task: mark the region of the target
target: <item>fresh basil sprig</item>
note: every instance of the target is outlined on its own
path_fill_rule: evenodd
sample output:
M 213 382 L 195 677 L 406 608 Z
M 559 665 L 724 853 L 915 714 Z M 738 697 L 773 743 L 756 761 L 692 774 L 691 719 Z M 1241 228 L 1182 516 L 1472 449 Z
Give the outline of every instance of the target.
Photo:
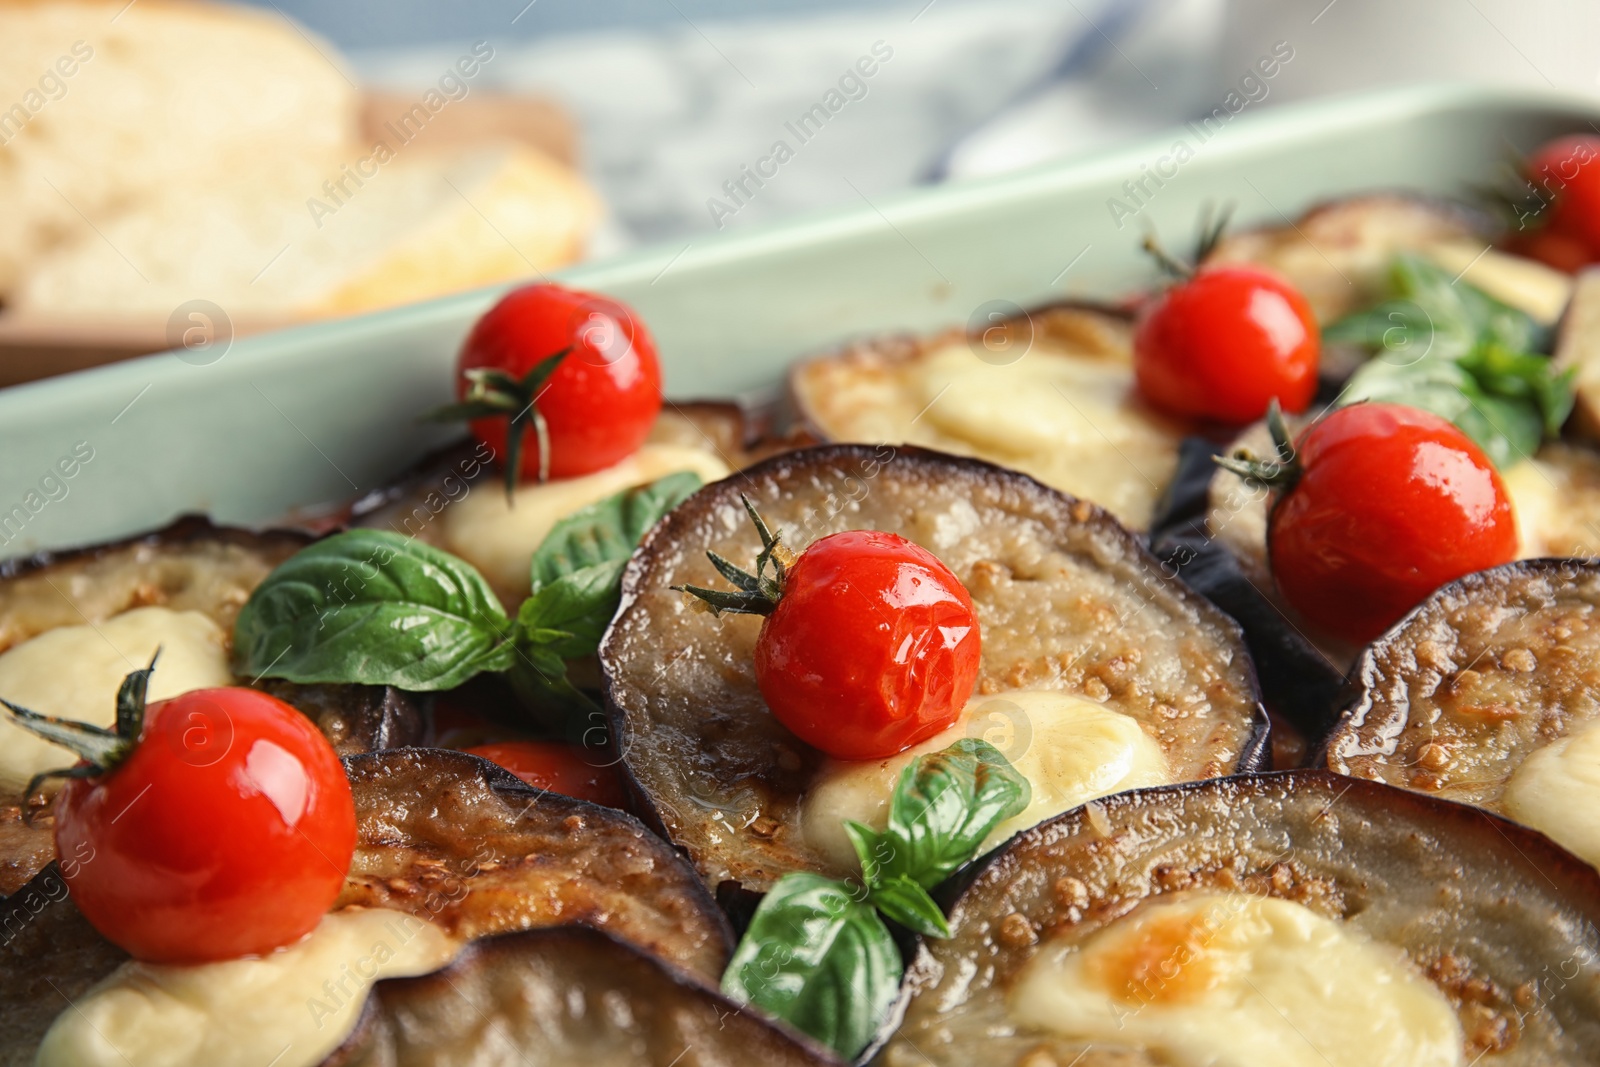
M 980 739 L 966 738 L 939 752 L 921 757 L 899 777 L 890 804 L 887 826 L 881 833 L 855 821 L 844 825 L 862 865 L 863 879 L 871 887 L 903 876 L 926 889 L 935 886 L 972 857 L 995 826 L 1026 808 L 1031 796 L 1031 785 L 991 744 Z
M 531 594 L 518 611 L 518 660 L 510 672 L 510 682 L 530 702 L 590 715 L 599 710 L 591 699 L 566 678 L 565 661 L 592 655 L 619 604 L 621 572 L 636 546 L 655 523 L 704 484 L 696 473 L 684 470 L 624 491 L 566 516 L 553 527 L 534 554 L 531 563 Z
M 250 677 L 272 676 L 302 683 L 363 683 L 427 692 L 455 687 L 481 672 L 507 670 L 515 656 L 509 619 L 484 577 L 466 562 L 442 550 L 391 531 L 361 529 L 339 533 L 309 545 L 277 567 L 252 594 L 238 615 L 234 632 L 234 673 Z
M 756 1005 L 851 1058 L 865 1048 L 897 995 L 903 969 L 897 945 L 877 912 L 849 884 L 810 873 L 791 873 L 779 879 L 760 904 L 723 978 L 723 991 L 737 1002 Z
M 298 682 L 356 682 L 425 692 L 453 688 L 482 672 L 508 672 L 519 690 L 566 708 L 593 709 L 593 703 L 566 677 L 566 661 L 592 654 L 617 607 L 621 571 L 643 532 L 700 486 L 699 477 L 686 471 L 617 494 L 562 519 L 536 551 L 532 567 L 534 591 L 511 620 L 480 573 L 460 557 L 391 531 L 360 529 L 337 534 L 308 546 L 274 570 L 249 598 L 235 625 L 235 669 L 240 675 L 281 677 Z
M 581 568 L 617 560 L 627 560 L 647 532 L 661 518 L 703 485 L 701 478 L 693 471 L 681 471 L 624 491 L 583 508 L 557 522 L 532 556 L 531 583 L 534 591 Z
M 925 937 L 949 937 L 948 921 L 927 891 L 973 857 L 990 831 L 1028 806 L 1030 785 L 990 743 L 967 738 L 944 750 L 917 758 L 901 772 L 893 794 L 886 829 L 880 833 L 853 821 L 845 824 L 862 865 L 862 880 L 845 882 L 803 872 L 782 876 L 759 906 L 723 977 L 723 990 L 735 1000 L 756 1005 L 852 1058 L 867 1045 L 895 998 L 903 970 L 898 951 L 880 914 Z
M 1497 467 L 1504 468 L 1535 452 L 1542 441 L 1557 435 L 1573 404 L 1572 372 L 1556 372 L 1550 359 L 1534 351 L 1545 342 L 1544 333 L 1531 318 L 1416 255 L 1400 255 L 1391 267 L 1390 284 L 1395 298 L 1337 321 L 1322 331 L 1326 340 L 1359 343 L 1381 354 L 1354 373 L 1341 397 L 1341 405 L 1366 400 L 1399 403 L 1429 411 L 1452 421 L 1481 447 Z

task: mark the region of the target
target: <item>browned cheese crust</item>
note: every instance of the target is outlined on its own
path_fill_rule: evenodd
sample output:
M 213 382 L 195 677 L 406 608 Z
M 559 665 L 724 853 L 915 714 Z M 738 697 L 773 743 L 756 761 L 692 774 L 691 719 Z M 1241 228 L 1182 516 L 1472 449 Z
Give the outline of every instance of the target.
M 1327 741 L 1326 763 L 1333 770 L 1500 811 L 1507 780 L 1532 751 L 1599 717 L 1600 713 L 1600 562 L 1536 559 L 1477 573 L 1441 589 L 1362 654 L 1352 678 L 1355 693 L 1348 712 Z
M 925 943 L 908 976 L 912 996 L 902 1025 L 877 1062 L 882 1067 L 1013 1067 L 1137 1065 L 1151 1067 L 1168 1061 L 1145 1050 L 1107 1048 L 1015 1026 L 1006 1013 L 1006 996 L 1042 942 L 1076 944 L 1151 899 L 1200 891 L 1245 892 L 1290 900 L 1401 950 L 1456 1008 L 1466 1037 L 1465 1061 L 1524 1066 L 1587 1063 L 1600 1038 L 1600 876 L 1543 838 L 1484 812 L 1318 771 L 1293 771 L 1130 792 L 1092 803 L 1020 835 L 974 878 L 950 909 L 951 940 Z
M 601 649 L 615 738 L 644 803 L 711 885 L 731 879 L 758 890 L 791 869 L 844 874 L 804 841 L 800 826 L 800 801 L 824 757 L 789 733 L 766 709 L 755 682 L 751 656 L 762 619 L 697 612 L 672 585 L 719 586 L 705 550 L 748 564 L 761 547 L 738 498 L 746 493 L 794 552 L 829 533 L 861 528 L 896 532 L 932 551 L 962 580 L 976 604 L 984 642 L 977 694 L 1027 687 L 1057 689 L 1087 696 L 1139 720 L 1164 747 L 1172 774 L 1184 780 L 1229 773 L 1252 756 L 1258 707 L 1252 668 L 1233 621 L 1163 571 L 1138 540 L 1097 507 L 1053 491 L 1025 476 L 984 463 L 917 449 L 840 445 L 788 453 L 702 490 L 659 524 L 628 566 L 621 607 Z

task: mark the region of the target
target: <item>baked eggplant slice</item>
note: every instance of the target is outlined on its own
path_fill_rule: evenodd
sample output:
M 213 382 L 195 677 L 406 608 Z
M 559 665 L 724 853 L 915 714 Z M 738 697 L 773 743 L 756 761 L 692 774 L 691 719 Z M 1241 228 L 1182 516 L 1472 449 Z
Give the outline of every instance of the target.
M 724 999 L 715 987 L 667 967 L 649 955 L 597 931 L 579 927 L 556 927 L 476 941 L 446 970 L 417 978 L 384 980 L 376 985 L 361 1027 L 324 1067 L 445 1067 L 500 1063 L 563 1067 L 728 1067 L 752 1063 L 780 1067 L 827 1067 L 840 1062 L 824 1048 Z
M 707 549 L 735 562 L 753 560 L 761 546 L 739 499 L 746 494 L 793 552 L 830 533 L 863 527 L 900 533 L 933 552 L 964 581 L 982 624 L 982 666 L 965 722 L 926 744 L 936 749 L 985 732 L 1031 778 L 1036 802 L 1069 807 L 1056 790 L 1080 748 L 1074 723 L 1107 722 L 1127 741 L 1114 758 L 1133 768 L 1152 750 L 1163 781 L 1203 778 L 1255 767 L 1263 754 L 1265 730 L 1248 655 L 1232 620 L 1166 574 L 1135 536 L 1095 505 L 1065 496 L 1013 470 L 911 447 L 832 445 L 783 454 L 700 491 L 658 524 L 631 560 L 623 580 L 623 602 L 600 648 L 613 734 L 642 805 L 713 886 L 729 880 L 760 892 L 787 871 L 808 870 L 839 877 L 854 869 L 847 841 L 839 848 L 841 816 L 871 822 L 870 804 L 886 804 L 898 763 L 836 764 L 786 731 L 761 701 L 750 661 L 760 619 L 695 611 L 674 585 L 717 585 Z M 1120 787 L 1114 776 L 1088 796 Z
M 626 813 L 533 789 L 487 760 L 449 750 L 414 748 L 355 756 L 345 760 L 357 805 L 358 849 L 338 906 L 387 907 L 423 916 L 462 940 L 548 925 L 582 923 L 613 933 L 677 966 L 716 980 L 731 952 L 731 932 L 725 919 L 681 855 Z
M 1600 742 L 1600 698 L 1594 666 L 1600 659 L 1600 560 L 1541 560 L 1517 562 L 1475 574 L 1440 589 L 1363 653 L 1352 676 L 1349 709 L 1326 742 L 1325 765 L 1336 771 L 1475 805 L 1533 825 L 1593 863 L 1600 863 L 1594 816 L 1600 788 L 1594 779 L 1595 745 Z
M 1290 280 L 1306 297 L 1319 321 L 1325 324 L 1376 301 L 1381 297 L 1387 271 L 1396 253 L 1425 252 L 1443 246 L 1469 244 L 1473 255 L 1486 246 L 1495 226 L 1492 217 L 1461 204 L 1433 197 L 1393 192 L 1377 192 L 1316 205 L 1293 223 L 1241 230 L 1226 235 L 1211 251 L 1207 264 L 1252 263 L 1270 268 Z
M 1337 719 L 1341 686 L 1361 648 L 1323 634 L 1280 596 L 1270 570 L 1266 540 L 1270 495 L 1213 464 L 1210 454 L 1247 450 L 1259 456 L 1272 453 L 1271 437 L 1264 424 L 1258 422 L 1223 449 L 1197 440 L 1187 450 L 1152 538 L 1157 554 L 1179 571 L 1184 580 L 1240 621 L 1257 664 L 1268 706 L 1285 714 L 1316 744 Z M 1501 472 L 1518 521 L 1518 558 L 1579 557 L 1600 554 L 1600 452 L 1558 440 Z M 1304 420 L 1289 416 L 1290 431 L 1298 434 Z
M 346 887 L 336 906 L 382 907 L 417 915 L 461 940 L 565 924 L 588 924 L 656 956 L 663 968 L 716 981 L 732 947 L 727 922 L 684 859 L 629 815 L 532 789 L 486 760 L 444 749 L 402 749 L 347 758 L 358 818 L 358 843 Z M 77 996 L 111 973 L 128 957 L 95 933 L 76 909 L 54 864 L 0 905 L 5 942 L 0 960 L 0 1065 L 32 1063 L 35 1048 L 57 1015 Z
M 895 336 L 859 342 L 837 353 L 800 364 L 791 372 L 790 388 L 801 418 L 825 441 L 915 445 L 982 459 L 1020 470 L 1061 491 L 1099 503 L 1132 529 L 1147 530 L 1156 501 L 1172 475 L 1184 427 L 1145 405 L 1135 390 L 1131 359 L 1132 322 L 1128 314 L 1084 306 L 1057 305 L 983 322 L 979 332 L 956 329 L 923 338 Z
M 228 650 L 236 614 L 253 589 L 272 569 L 310 541 L 310 534 L 288 530 L 253 531 L 218 526 L 191 516 L 157 532 L 121 542 L 62 552 L 43 553 L 0 563 L 0 696 L 49 712 L 82 718 L 109 711 L 120 679 L 161 647 L 163 665 L 151 684 L 154 699 L 205 686 L 239 684 L 228 668 Z M 304 685 L 264 680 L 259 687 L 295 706 L 316 722 L 341 755 L 421 741 L 426 726 L 423 710 L 415 697 L 390 688 L 343 685 Z M 0 894 L 13 892 L 55 855 L 49 811 L 37 810 L 31 823 L 23 818 L 21 790 L 32 773 L 72 761 L 69 756 L 4 725 L 8 740 L 0 749 Z
M 470 440 L 428 456 L 391 487 L 368 494 L 331 519 L 352 525 L 390 529 L 459 555 L 481 570 L 509 609 L 514 610 L 529 593 L 529 562 L 536 546 L 563 515 L 609 495 L 681 470 L 691 470 L 709 482 L 789 444 L 775 435 L 771 412 L 750 413 L 732 403 L 697 402 L 665 406 L 642 450 L 612 468 L 591 475 L 518 489 L 515 508 L 507 507 L 500 471 L 491 448 Z
M 924 943 L 907 975 L 910 999 L 903 1021 L 876 1062 L 887 1067 L 1207 1064 L 1269 1063 L 1323 1067 L 1452 1064 L 1543 1065 L 1591 1063 L 1600 1034 L 1600 875 L 1542 837 L 1482 811 L 1319 771 L 1291 771 L 1130 792 L 1094 802 L 1020 835 L 962 884 L 951 887 L 950 940 Z
M 189 516 L 153 533 L 120 542 L 59 552 L 46 552 L 0 562 L 0 652 L 48 630 L 91 622 L 98 623 L 133 609 L 153 606 L 202 612 L 227 633 L 250 592 L 270 571 L 310 541 L 307 535 L 286 529 L 259 533 L 214 525 L 202 517 Z
M 219 526 L 190 515 L 155 533 L 121 542 L 0 562 L 0 654 L 48 631 L 83 625 L 102 627 L 118 617 L 151 608 L 173 613 L 195 612 L 209 619 L 225 650 L 240 607 L 267 574 L 313 539 L 308 533 L 284 529 L 261 531 Z M 294 705 L 316 721 L 341 755 L 419 742 L 424 734 L 424 717 L 416 699 L 396 689 L 364 686 L 300 685 L 274 680 L 261 680 L 259 687 Z

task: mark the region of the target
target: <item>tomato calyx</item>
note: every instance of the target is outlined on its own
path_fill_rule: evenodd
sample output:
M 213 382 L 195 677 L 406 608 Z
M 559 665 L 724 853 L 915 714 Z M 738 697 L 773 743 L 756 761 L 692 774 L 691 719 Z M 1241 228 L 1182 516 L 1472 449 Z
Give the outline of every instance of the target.
M 1217 465 L 1244 479 L 1250 486 L 1264 488 L 1281 494 L 1289 492 L 1300 479 L 1303 470 L 1278 402 L 1275 398 L 1269 404 L 1266 421 L 1273 442 L 1276 459 L 1261 459 L 1247 449 L 1238 449 L 1230 456 L 1217 455 L 1212 458 Z
M 510 416 L 503 462 L 507 500 L 512 500 L 520 469 L 521 452 L 528 427 L 533 426 L 539 450 L 539 483 L 549 480 L 550 448 L 548 425 L 536 402 L 545 385 L 573 349 L 569 345 L 535 364 L 526 374 L 519 378 L 495 366 L 470 368 L 464 372 L 469 384 L 461 401 L 438 408 L 427 416 L 428 421 L 451 421 Z
M 674 590 L 687 593 L 696 598 L 696 606 L 720 617 L 722 613 L 770 615 L 783 595 L 789 568 L 794 562 L 793 556 L 781 542 L 781 535 L 772 532 L 751 501 L 741 492 L 740 499 L 761 538 L 763 549 L 757 557 L 755 573 L 744 570 L 713 551 L 707 550 L 707 557 L 720 574 L 737 587 L 737 591 L 720 591 L 690 585 L 672 586 Z M 770 577 L 766 574 L 769 564 L 773 572 Z
M 1186 263 L 1166 251 L 1153 232 L 1147 234 L 1142 243 L 1143 250 L 1152 257 L 1162 272 L 1178 283 L 1193 279 L 1199 268 L 1216 248 L 1227 230 L 1235 205 L 1230 203 L 1223 206 L 1220 211 L 1213 212 L 1211 204 L 1206 204 L 1201 216 L 1196 244 L 1191 263 Z
M 132 754 L 143 729 L 149 680 L 160 654 L 159 647 L 147 667 L 133 671 L 124 678 L 117 695 L 116 723 L 110 730 L 92 724 L 40 714 L 0 698 L 0 703 L 18 726 L 49 742 L 63 746 L 78 754 L 84 762 L 74 766 L 42 772 L 33 776 L 25 788 L 24 797 L 32 797 L 44 781 L 57 778 L 84 779 L 101 776 L 115 769 Z

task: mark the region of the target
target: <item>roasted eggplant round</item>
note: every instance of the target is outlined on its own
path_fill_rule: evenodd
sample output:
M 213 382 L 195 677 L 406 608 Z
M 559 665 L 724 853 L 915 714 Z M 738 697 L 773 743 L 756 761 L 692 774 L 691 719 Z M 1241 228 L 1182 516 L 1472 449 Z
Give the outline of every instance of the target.
M 1133 529 L 1147 529 L 1156 503 L 1173 472 L 1184 426 L 1152 409 L 1137 395 L 1132 368 L 1132 321 L 1126 313 L 1079 305 L 1054 305 L 1028 311 L 999 303 L 968 330 L 956 329 L 922 338 L 898 335 L 857 342 L 839 352 L 800 363 L 790 374 L 790 389 L 803 422 L 827 441 L 916 445 L 983 459 L 1022 471 L 1059 490 L 1099 503 Z
M 1489 216 L 1448 200 L 1402 193 L 1378 192 L 1320 204 L 1301 215 L 1297 222 L 1240 230 L 1224 237 L 1213 249 L 1206 263 L 1216 265 L 1245 262 L 1267 267 L 1286 277 L 1307 297 L 1320 321 L 1325 323 L 1377 299 L 1389 264 L 1397 253 L 1471 245 L 1469 257 L 1483 247 L 1494 222 Z
M 950 891 L 950 940 L 925 942 L 907 975 L 910 997 L 905 1016 L 876 1062 L 886 1067 L 1206 1064 L 1425 1065 L 1590 1063 L 1600 1039 L 1600 875 L 1545 839 L 1485 812 L 1317 770 L 1246 776 L 1124 793 L 1085 806 L 1024 833 Z
M 158 673 L 151 693 L 167 695 L 198 686 L 236 684 L 227 662 L 234 621 L 242 604 L 269 572 L 312 539 L 308 534 L 290 530 L 248 531 L 190 516 L 160 531 L 121 542 L 0 562 L 0 654 L 17 653 L 0 660 L 0 696 L 28 706 L 41 693 L 51 701 L 33 709 L 84 719 L 100 711 L 109 718 L 118 681 L 160 646 L 168 670 Z M 316 723 L 341 755 L 418 743 L 424 735 L 425 717 L 417 698 L 394 688 L 351 685 L 302 685 L 276 680 L 244 679 L 301 710 Z M 40 798 L 21 798 L 22 785 L 40 766 L 17 753 L 21 745 L 45 749 L 44 758 L 65 765 L 72 757 L 17 733 L 10 757 L 0 755 L 0 827 L 0 895 L 15 892 L 54 856 L 53 820 Z M 71 705 L 95 693 L 96 709 L 75 711 Z M 173 672 L 185 682 L 167 684 Z
M 788 870 L 847 875 L 853 866 L 808 827 L 807 792 L 839 768 L 788 732 L 765 708 L 753 674 L 752 653 L 760 619 L 698 612 L 671 585 L 717 583 L 707 549 L 735 562 L 753 560 L 761 546 L 739 499 L 747 495 L 793 552 L 834 531 L 867 528 L 900 533 L 933 552 L 960 577 L 976 604 L 982 630 L 982 665 L 967 719 L 953 731 L 996 732 L 995 742 L 1014 759 L 1069 756 L 1073 745 L 1053 746 L 1055 720 L 1029 715 L 1039 692 L 1062 694 L 1123 725 L 1165 765 L 1161 781 L 1198 779 L 1255 767 L 1263 754 L 1265 731 L 1248 656 L 1233 621 L 1164 572 L 1136 538 L 1095 505 L 1060 494 L 1021 474 L 978 461 L 918 449 L 837 445 L 786 453 L 701 490 L 657 525 L 628 565 L 620 609 L 600 649 L 614 737 L 642 804 L 713 886 L 729 880 L 760 891 Z M 845 815 L 868 822 L 869 811 Z
M 439 749 L 414 748 L 350 757 L 345 761 L 357 807 L 358 847 L 338 906 L 386 907 L 426 917 L 453 936 L 466 939 L 561 923 L 587 924 L 612 933 L 681 968 L 715 980 L 720 976 L 732 947 L 729 925 L 682 856 L 628 814 L 532 788 L 480 757 Z
M 480 1064 L 536 1064 L 543 1067 L 730 1067 L 740 1063 L 781 1067 L 827 1067 L 840 1063 L 829 1051 L 725 999 L 713 986 L 667 967 L 646 953 L 594 930 L 580 927 L 556 927 L 476 941 L 447 969 L 417 978 L 384 980 L 376 985 L 360 1028 L 324 1067 L 468 1067 Z
M 1535 826 L 1593 863 L 1600 863 L 1600 840 L 1592 813 L 1600 792 L 1595 745 L 1600 744 L 1600 561 L 1543 559 L 1519 562 L 1474 574 L 1439 590 L 1363 653 L 1352 675 L 1349 708 L 1326 742 L 1325 764 L 1333 770 L 1483 807 Z
M 534 790 L 486 760 L 448 750 L 411 748 L 347 758 L 358 818 L 358 842 L 346 886 L 335 907 L 389 908 L 426 920 L 454 939 L 465 940 L 578 923 L 603 931 L 660 960 L 659 967 L 716 981 L 732 948 L 728 923 L 683 857 L 626 813 Z M 62 1010 L 127 960 L 127 956 L 92 929 L 74 906 L 55 863 L 0 905 L 0 1065 L 32 1064 L 36 1046 Z M 281 1049 L 275 1046 L 261 1054 L 263 1064 Z M 309 988 L 306 997 L 328 995 Z

